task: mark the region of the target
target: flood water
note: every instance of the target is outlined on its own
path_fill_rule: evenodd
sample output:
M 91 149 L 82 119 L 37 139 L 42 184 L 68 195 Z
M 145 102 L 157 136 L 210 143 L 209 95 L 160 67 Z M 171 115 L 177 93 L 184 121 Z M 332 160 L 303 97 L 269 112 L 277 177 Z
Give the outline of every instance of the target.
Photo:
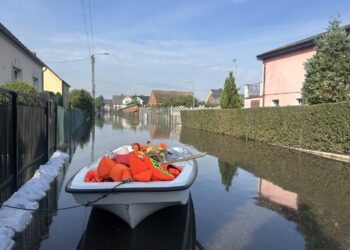
M 145 143 L 149 140 L 154 144 L 165 143 L 169 146 L 184 146 L 194 152 L 208 152 L 207 156 L 197 160 L 199 169 L 197 178 L 191 188 L 191 199 L 187 205 L 167 208 L 160 211 L 144 220 L 135 230 L 131 230 L 121 219 L 101 209 L 81 208 L 57 212 L 51 216 L 47 231 L 38 246 L 31 246 L 19 239 L 18 246 L 25 246 L 29 249 L 40 246 L 40 249 L 294 249 L 350 249 L 350 164 L 326 159 L 300 152 L 206 132 L 181 128 L 161 117 L 144 122 L 140 121 L 137 116 L 107 116 L 96 120 L 94 144 L 91 140 L 78 146 L 65 173 L 63 182 L 57 190 L 57 208 L 76 204 L 71 195 L 64 192 L 64 187 L 71 176 L 83 166 L 114 148 L 119 146 L 136 142 Z

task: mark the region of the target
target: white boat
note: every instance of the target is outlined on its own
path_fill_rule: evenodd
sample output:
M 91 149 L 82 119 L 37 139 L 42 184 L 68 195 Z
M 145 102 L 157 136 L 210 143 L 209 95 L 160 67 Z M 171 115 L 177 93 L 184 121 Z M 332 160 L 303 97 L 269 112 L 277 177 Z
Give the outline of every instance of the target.
M 108 196 L 90 205 L 107 210 L 121 218 L 130 225 L 131 228 L 135 228 L 142 220 L 151 214 L 163 208 L 175 205 L 184 205 L 188 202 L 190 194 L 189 188 L 196 179 L 198 168 L 195 159 L 176 163 L 177 166 L 181 166 L 183 169 L 180 175 L 174 181 L 131 182 L 122 184 L 118 187 L 114 188 L 118 182 L 84 182 L 84 177 L 89 170 L 96 170 L 100 159 L 89 166 L 84 167 L 71 178 L 66 187 L 66 192 L 71 193 L 78 204 L 86 204 L 97 199 L 107 193 L 111 192 Z M 188 157 L 192 155 L 189 151 L 179 147 L 175 147 L 168 150 L 172 153 L 172 158 L 181 157 Z M 113 151 L 113 155 L 130 153 L 133 149 L 129 146 L 123 146 Z

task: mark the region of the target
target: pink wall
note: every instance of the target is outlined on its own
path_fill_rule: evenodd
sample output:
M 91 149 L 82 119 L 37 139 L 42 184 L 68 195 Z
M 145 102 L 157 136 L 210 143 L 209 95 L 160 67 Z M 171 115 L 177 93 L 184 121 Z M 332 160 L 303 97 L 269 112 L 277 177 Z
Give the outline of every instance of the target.
M 270 182 L 266 180 L 262 179 L 260 179 L 259 191 L 262 196 L 269 200 L 279 204 L 282 205 L 292 208 L 296 210 L 298 209 L 297 200 L 297 194 L 293 192 L 287 191 L 278 186 L 277 186 Z
M 280 106 L 298 105 L 297 98 L 301 98 L 301 91 L 304 80 L 304 76 L 305 72 L 304 67 L 304 63 L 315 54 L 315 50 L 312 48 L 302 50 L 279 56 L 264 61 L 265 66 L 264 87 L 264 106 L 274 106 L 272 100 L 278 99 Z

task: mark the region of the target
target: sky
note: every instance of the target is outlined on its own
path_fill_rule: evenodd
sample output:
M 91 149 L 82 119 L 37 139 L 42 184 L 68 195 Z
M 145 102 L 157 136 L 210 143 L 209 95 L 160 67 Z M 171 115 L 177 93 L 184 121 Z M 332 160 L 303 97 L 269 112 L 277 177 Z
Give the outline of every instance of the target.
M 256 55 L 284 45 L 325 31 L 331 18 L 339 14 L 344 24 L 350 24 L 350 0 L 295 0 L 291 1 L 281 0 L 223 0 L 104 0 L 1 0 L 0 21 L 7 28 L 64 80 L 70 84 L 72 88 L 91 90 L 91 63 L 89 59 L 91 53 L 96 54 L 95 74 L 96 78 L 96 94 L 110 99 L 114 94 L 136 95 L 149 95 L 152 89 L 163 90 L 194 91 L 197 98 L 205 100 L 210 89 L 222 88 L 229 71 L 233 70 L 236 77 L 236 84 L 243 90 L 244 84 L 259 82 L 262 77 L 262 63 L 256 59 Z M 109 53 L 109 55 L 96 55 L 100 53 Z

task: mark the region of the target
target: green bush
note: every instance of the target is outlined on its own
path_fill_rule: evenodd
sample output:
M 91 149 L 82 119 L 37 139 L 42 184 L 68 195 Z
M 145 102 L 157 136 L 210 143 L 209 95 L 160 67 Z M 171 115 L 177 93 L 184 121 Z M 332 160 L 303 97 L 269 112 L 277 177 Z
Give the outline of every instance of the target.
M 290 107 L 247 109 L 216 110 L 182 111 L 181 114 L 182 125 L 186 127 L 198 129 L 250 139 L 283 146 L 295 147 L 337 153 L 350 153 L 350 102 L 345 102 L 341 103 L 313 105 L 311 106 L 298 106 Z
M 16 80 L 14 81 L 5 83 L 5 84 L 1 86 L 3 88 L 9 90 L 27 94 L 30 94 L 34 96 L 39 96 L 39 92 L 32 86 L 28 83 L 22 80 Z
M 83 89 L 79 90 L 75 89 L 70 92 L 69 99 L 72 107 L 75 108 L 85 111 L 87 111 L 90 116 L 90 117 L 94 117 L 94 104 L 92 96 L 91 97 L 90 93 Z

